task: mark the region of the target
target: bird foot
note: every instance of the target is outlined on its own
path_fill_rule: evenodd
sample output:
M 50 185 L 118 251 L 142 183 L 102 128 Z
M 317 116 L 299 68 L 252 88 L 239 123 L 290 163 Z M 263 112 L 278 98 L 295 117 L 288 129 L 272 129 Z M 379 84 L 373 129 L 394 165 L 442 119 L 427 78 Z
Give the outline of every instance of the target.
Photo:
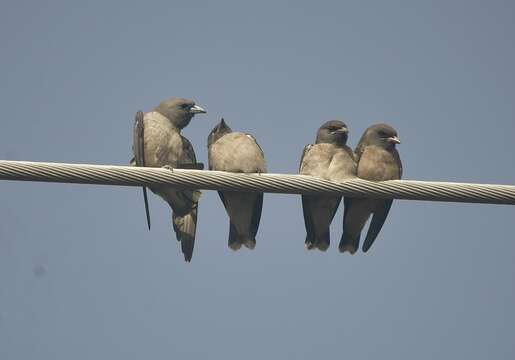
M 169 165 L 165 165 L 161 167 L 164 169 L 169 170 L 173 172 L 173 167 L 172 167 Z

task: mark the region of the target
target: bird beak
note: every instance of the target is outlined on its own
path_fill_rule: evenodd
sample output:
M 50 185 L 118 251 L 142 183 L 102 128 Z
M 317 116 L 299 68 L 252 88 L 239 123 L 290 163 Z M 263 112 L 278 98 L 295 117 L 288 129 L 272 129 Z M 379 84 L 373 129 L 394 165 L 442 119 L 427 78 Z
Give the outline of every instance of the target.
M 393 144 L 399 144 L 401 143 L 400 139 L 396 136 L 391 137 L 387 138 L 387 141 Z
M 346 134 L 350 131 L 345 127 L 341 127 L 343 128 L 340 128 L 334 131 L 335 133 L 339 133 Z
M 207 113 L 203 108 L 197 105 L 194 105 L 194 106 L 190 108 L 190 113 L 194 114 L 201 113 Z

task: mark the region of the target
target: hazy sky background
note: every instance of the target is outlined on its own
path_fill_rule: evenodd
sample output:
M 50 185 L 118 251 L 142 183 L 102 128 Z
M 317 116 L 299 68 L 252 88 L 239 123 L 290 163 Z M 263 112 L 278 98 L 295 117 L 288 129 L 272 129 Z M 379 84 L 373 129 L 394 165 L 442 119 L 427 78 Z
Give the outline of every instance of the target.
M 171 226 L 169 207 L 151 195 L 152 232 L 146 230 L 141 192 L 138 188 L 10 182 L 0 182 L 0 359 L 311 359 L 317 358 L 515 359 L 515 248 L 514 233 L 515 207 L 505 206 L 396 201 L 381 234 L 369 254 L 341 255 L 337 251 L 343 213 L 341 207 L 332 226 L 332 245 L 327 253 L 307 251 L 299 196 L 266 194 L 256 250 L 233 252 L 227 248 L 228 219 L 215 192 L 205 191 L 199 209 L 199 225 L 193 263 L 185 263 Z M 403 143 L 399 146 L 406 179 L 515 184 L 515 70 L 515 4 L 511 1 L 352 1 L 340 2 L 228 1 L 92 2 L 3 0 L 0 4 L 0 106 L 1 110 L 0 159 L 127 165 L 130 156 L 134 112 L 140 109 L 147 111 L 169 96 L 192 97 L 209 112 L 195 118 L 183 134 L 193 142 L 199 159 L 207 163 L 206 136 L 222 115 L 234 130 L 251 132 L 263 147 L 270 172 L 296 172 L 303 145 L 313 142 L 318 125 L 333 118 L 345 120 L 351 130 L 349 144 L 354 147 L 366 126 L 385 121 L 396 127 Z

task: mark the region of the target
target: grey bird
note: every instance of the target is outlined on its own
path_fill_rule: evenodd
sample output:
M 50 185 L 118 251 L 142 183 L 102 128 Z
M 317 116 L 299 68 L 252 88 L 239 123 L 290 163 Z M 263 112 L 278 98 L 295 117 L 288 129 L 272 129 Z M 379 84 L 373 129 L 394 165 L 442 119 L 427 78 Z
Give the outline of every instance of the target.
M 240 132 L 233 132 L 222 118 L 220 123 L 215 126 L 208 137 L 208 157 L 210 170 L 244 173 L 263 173 L 267 171 L 263 152 L 256 140 L 252 135 Z M 263 193 L 247 193 L 241 192 L 219 191 L 218 193 L 230 219 L 228 246 L 234 250 L 238 250 L 243 245 L 250 249 L 254 249 L 262 211 Z
M 206 113 L 204 109 L 191 100 L 172 97 L 162 102 L 152 111 L 144 114 L 140 110 L 136 115 L 134 130 L 133 151 L 134 157 L 130 164 L 138 166 L 163 167 L 170 169 L 177 168 L 202 169 L 203 165 L 197 162 L 193 148 L 189 140 L 181 135 L 181 130 L 188 125 L 195 114 Z M 201 193 L 197 190 L 181 190 L 168 186 L 151 186 L 150 190 L 165 200 L 172 209 L 172 223 L 177 239 L 181 244 L 182 251 L 186 262 L 191 261 L 195 240 L 198 204 Z M 143 190 L 148 226 L 150 230 L 150 219 L 145 187 Z
M 315 144 L 308 145 L 304 148 L 298 173 L 337 182 L 356 177 L 356 164 L 352 150 L 346 144 L 348 136 L 348 129 L 345 123 L 337 120 L 325 122 L 318 130 Z M 342 196 L 312 195 L 302 195 L 302 204 L 306 234 L 305 247 L 310 250 L 317 248 L 322 251 L 326 251 L 330 244 L 330 225 L 341 201 Z
M 402 178 L 402 164 L 396 146 L 400 141 L 395 129 L 386 124 L 376 124 L 366 129 L 355 150 L 355 156 L 358 163 L 357 174 L 359 178 L 374 181 L 396 180 Z M 340 252 L 349 251 L 352 255 L 356 252 L 359 246 L 361 232 L 368 218 L 373 215 L 363 246 L 363 252 L 367 252 L 377 237 L 385 221 L 392 204 L 392 200 L 383 200 L 346 198 L 345 203 L 344 223 L 343 234 L 339 246 Z

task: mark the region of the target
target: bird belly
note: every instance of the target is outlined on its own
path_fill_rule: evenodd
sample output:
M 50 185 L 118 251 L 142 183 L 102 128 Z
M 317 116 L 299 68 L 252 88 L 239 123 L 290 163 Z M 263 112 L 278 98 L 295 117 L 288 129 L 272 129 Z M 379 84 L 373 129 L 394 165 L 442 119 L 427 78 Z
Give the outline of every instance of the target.
M 399 179 L 399 167 L 393 154 L 390 152 L 375 146 L 368 146 L 361 156 L 358 166 L 357 173 L 358 177 L 364 179 L 374 181 L 381 181 Z

